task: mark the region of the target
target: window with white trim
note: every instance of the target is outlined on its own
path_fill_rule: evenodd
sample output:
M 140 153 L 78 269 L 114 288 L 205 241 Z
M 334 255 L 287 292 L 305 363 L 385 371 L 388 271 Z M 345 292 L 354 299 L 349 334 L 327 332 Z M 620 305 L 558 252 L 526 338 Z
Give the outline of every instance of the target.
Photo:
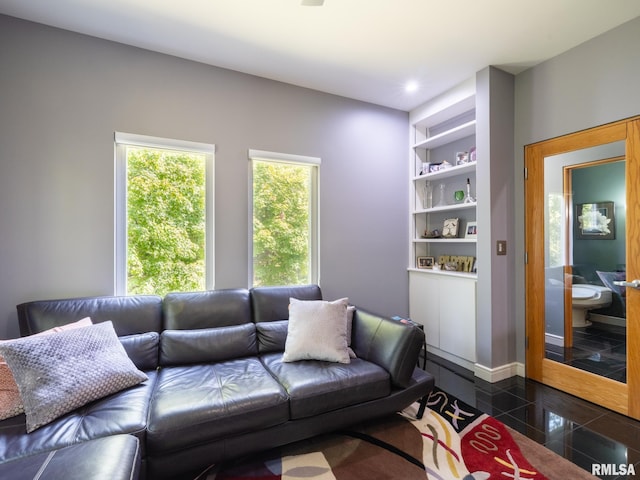
M 312 283 L 319 283 L 319 168 L 321 163 L 319 158 L 254 150 L 249 150 L 249 158 L 251 163 L 250 266 L 250 285 L 255 286 L 284 285 L 296 285 Z
M 192 291 L 212 289 L 214 277 L 213 238 L 213 199 L 214 145 L 116 132 L 115 139 L 116 180 L 115 261 L 115 291 L 116 295 L 147 294 L 163 295 L 172 291 Z

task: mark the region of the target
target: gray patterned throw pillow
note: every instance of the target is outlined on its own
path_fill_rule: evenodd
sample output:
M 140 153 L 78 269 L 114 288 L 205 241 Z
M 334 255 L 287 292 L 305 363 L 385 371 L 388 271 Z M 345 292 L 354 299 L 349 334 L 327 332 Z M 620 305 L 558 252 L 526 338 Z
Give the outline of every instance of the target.
M 91 326 L 44 336 L 35 336 L 6 341 L 0 344 L 0 352 L 4 357 L 17 383 L 24 406 L 27 424 L 27 432 L 31 432 L 65 414 L 90 402 L 104 397 L 147 380 L 147 376 L 137 369 L 126 353 L 115 332 L 111 322 L 103 322 Z

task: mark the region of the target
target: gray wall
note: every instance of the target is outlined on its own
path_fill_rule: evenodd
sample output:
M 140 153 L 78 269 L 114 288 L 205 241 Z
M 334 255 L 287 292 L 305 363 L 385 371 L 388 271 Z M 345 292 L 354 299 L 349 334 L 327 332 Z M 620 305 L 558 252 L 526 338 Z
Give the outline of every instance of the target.
M 494 67 L 487 67 L 476 74 L 476 114 L 477 122 L 476 133 L 479 163 L 484 159 L 488 164 L 477 168 L 478 190 L 478 225 L 486 233 L 478 236 L 477 250 L 478 266 L 476 344 L 476 363 L 486 368 L 494 368 L 516 362 L 515 344 L 516 340 L 513 298 L 515 294 L 514 281 L 513 193 L 513 154 L 514 76 Z M 507 242 L 507 254 L 498 256 L 496 252 L 496 243 L 499 239 Z
M 515 216 L 516 258 L 524 258 L 524 184 L 522 175 L 524 146 L 528 144 L 640 114 L 640 90 L 637 85 L 640 74 L 640 56 L 637 49 L 640 44 L 640 17 L 516 76 L 515 141 Z M 517 352 L 518 361 L 523 362 L 525 357 L 524 344 L 525 313 L 524 306 L 524 262 L 516 262 L 516 302 Z
M 406 267 L 408 255 L 408 117 L 407 113 L 255 77 L 6 17 L 0 15 L 0 339 L 18 336 L 15 304 L 29 300 L 75 296 L 112 294 L 114 281 L 114 130 L 216 144 L 215 212 L 216 288 L 246 287 L 248 280 L 248 169 L 247 152 L 250 148 L 321 157 L 321 282 L 326 298 L 349 296 L 352 302 L 383 314 L 407 315 L 408 291 Z

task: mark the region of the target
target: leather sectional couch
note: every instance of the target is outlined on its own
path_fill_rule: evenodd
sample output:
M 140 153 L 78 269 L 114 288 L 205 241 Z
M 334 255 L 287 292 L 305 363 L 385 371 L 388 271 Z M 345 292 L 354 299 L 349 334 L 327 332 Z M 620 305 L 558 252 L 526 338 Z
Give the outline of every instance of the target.
M 193 293 L 172 293 L 163 298 L 155 296 L 101 297 L 27 302 L 17 307 L 21 333 L 24 337 L 89 316 L 96 323 L 110 320 L 129 357 L 149 380 L 83 406 L 27 434 L 24 414 L 0 422 L 0 478 L 44 478 L 172 479 L 193 478 L 209 465 L 257 451 L 265 450 L 395 412 L 428 395 L 434 384 L 433 376 L 415 366 L 425 337 L 420 329 L 355 308 L 350 344 L 357 357 L 348 364 L 310 360 L 288 363 L 282 361 L 287 332 L 289 298 L 320 300 L 322 296 L 318 285 L 219 290 Z

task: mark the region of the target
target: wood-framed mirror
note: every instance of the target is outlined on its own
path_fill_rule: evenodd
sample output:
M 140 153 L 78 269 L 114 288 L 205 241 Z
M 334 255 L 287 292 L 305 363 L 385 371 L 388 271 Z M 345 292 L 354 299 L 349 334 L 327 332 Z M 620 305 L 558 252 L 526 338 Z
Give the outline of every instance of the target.
M 525 185 L 525 248 L 527 259 L 525 270 L 526 302 L 526 376 L 634 418 L 640 419 L 640 292 L 633 281 L 640 278 L 640 116 L 530 145 L 525 148 L 525 166 L 527 173 Z

